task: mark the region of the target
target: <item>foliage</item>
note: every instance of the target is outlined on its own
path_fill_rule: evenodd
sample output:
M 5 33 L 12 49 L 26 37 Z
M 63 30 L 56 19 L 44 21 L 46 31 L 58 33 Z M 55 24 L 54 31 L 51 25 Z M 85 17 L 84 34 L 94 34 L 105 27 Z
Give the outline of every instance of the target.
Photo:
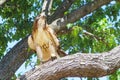
M 6 49 L 8 41 L 9 42 L 11 42 L 15 40 L 18 40 L 24 37 L 29 34 L 31 30 L 32 24 L 33 21 L 35 16 L 39 13 L 38 10 L 40 10 L 40 7 L 42 3 L 41 3 L 37 0 L 23 0 L 25 1 L 19 0 L 10 0 L 6 2 L 3 7 L 0 7 L 0 15 L 2 19 L 2 22 L 0 22 L 1 23 L 0 26 L 0 38 L 1 40 L 0 45 L 3 45 L 1 46 L 0 47 L 0 56 L 1 54 L 0 58 L 1 57 Z
M 61 45 L 62 49 L 64 49 L 67 53 L 72 54 L 76 52 L 91 53 L 91 52 L 94 53 L 100 52 L 107 51 L 120 44 L 120 16 L 119 10 L 120 12 L 120 3 L 114 1 L 109 4 L 104 6 L 89 14 L 79 20 L 74 23 L 71 23 L 67 25 L 68 30 L 69 29 L 72 29 L 72 31 L 65 34 L 59 34 L 59 37 L 58 35 Z M 2 22 L 0 22 L 0 45 L 0 59 L 3 56 L 5 51 L 8 46 L 8 42 L 12 42 L 12 41 L 21 39 L 27 35 L 30 34 L 32 25 L 34 18 L 39 12 L 41 9 L 42 1 L 40 0 L 9 0 L 1 7 L 0 8 L 0 17 L 2 18 Z M 66 15 L 76 9 L 94 0 L 76 0 L 74 4 L 74 5 L 71 6 L 69 10 L 65 12 L 65 16 Z M 52 11 L 51 9 L 52 14 L 62 2 L 61 1 L 63 0 L 58 0 L 54 1 Z M 120 75 L 120 71 L 117 71 L 117 72 L 109 77 L 110 80 L 117 80 L 117 76 L 118 78 Z M 31 60 L 32 59 L 30 59 L 26 61 L 26 66 L 28 65 Z

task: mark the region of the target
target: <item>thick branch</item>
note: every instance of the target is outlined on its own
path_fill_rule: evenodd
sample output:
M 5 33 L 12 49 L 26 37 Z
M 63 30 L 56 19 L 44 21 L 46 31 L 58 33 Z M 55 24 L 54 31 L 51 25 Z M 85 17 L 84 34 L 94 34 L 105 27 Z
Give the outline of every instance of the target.
M 120 46 L 117 47 L 108 52 L 105 52 L 101 54 L 85 54 L 85 53 L 83 54 L 79 53 L 72 55 L 68 56 L 55 60 L 56 61 L 46 63 L 40 66 L 35 69 L 28 72 L 20 78 L 22 79 L 20 80 L 41 80 L 39 79 L 46 80 L 58 80 L 64 77 L 71 77 L 69 76 L 74 77 L 99 77 L 103 76 L 108 75 L 115 72 L 119 67 L 120 69 Z
M 32 53 L 29 52 L 28 54 L 28 49 L 27 38 L 29 37 L 27 37 L 25 38 L 15 45 L 3 58 L 0 62 L 0 80 L 10 80 L 11 76 L 13 76 L 16 71 L 23 63 L 30 55 Z
M 106 4 L 107 4 L 113 0 L 94 0 L 94 1 L 83 6 L 75 10 L 66 16 L 65 16 L 61 18 L 57 19 L 50 24 L 54 30 L 55 29 L 57 31 L 61 29 L 64 29 L 65 27 L 68 23 L 72 23 L 83 17 L 88 14 L 97 9 Z

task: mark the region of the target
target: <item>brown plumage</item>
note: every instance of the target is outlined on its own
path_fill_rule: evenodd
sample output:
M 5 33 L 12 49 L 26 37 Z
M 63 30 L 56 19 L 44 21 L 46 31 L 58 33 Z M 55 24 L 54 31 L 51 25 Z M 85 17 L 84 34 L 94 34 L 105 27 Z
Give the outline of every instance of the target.
M 38 17 L 35 19 L 32 31 L 32 36 L 31 34 L 28 38 L 28 44 L 31 49 L 35 51 L 36 51 L 38 58 L 43 62 L 50 60 L 52 58 L 59 58 L 59 54 L 62 54 L 64 57 L 65 53 L 60 50 L 59 46 L 59 42 L 53 30 L 47 25 L 46 21 L 46 17 L 42 15 L 39 17 Z

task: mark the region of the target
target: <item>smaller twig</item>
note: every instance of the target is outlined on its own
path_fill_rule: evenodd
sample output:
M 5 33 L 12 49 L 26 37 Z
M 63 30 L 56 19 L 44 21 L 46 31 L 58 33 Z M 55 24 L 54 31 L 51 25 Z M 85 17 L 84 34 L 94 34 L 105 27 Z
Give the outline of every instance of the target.
M 83 34 L 90 36 L 94 38 L 95 40 L 100 41 L 107 45 L 108 45 L 104 40 L 104 38 L 99 37 L 89 32 L 86 31 L 82 33 L 85 33 Z
M 86 31 L 82 32 L 86 35 L 88 35 L 92 37 L 96 40 L 101 40 L 99 37 L 89 32 Z

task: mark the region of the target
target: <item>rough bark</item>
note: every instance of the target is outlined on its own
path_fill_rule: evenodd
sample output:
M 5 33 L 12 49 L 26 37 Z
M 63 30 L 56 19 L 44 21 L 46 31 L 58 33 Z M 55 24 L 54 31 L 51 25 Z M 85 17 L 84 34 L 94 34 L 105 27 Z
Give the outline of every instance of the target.
M 0 62 L 0 80 L 10 80 L 11 76 L 13 76 L 16 71 L 23 63 L 26 59 L 30 56 L 31 52 L 28 53 L 28 50 L 27 37 L 25 38 L 18 43 L 4 56 Z
M 27 36 L 26 38 L 22 40 L 17 44 L 4 56 L 0 62 L 0 79 L 5 80 L 10 79 L 10 77 L 12 77 L 17 69 L 21 66 L 21 64 L 25 62 L 25 60 L 29 57 L 31 53 L 29 52 L 28 51 Z M 78 18 L 74 17 L 71 16 L 75 16 L 73 15 L 66 18 L 68 18 L 70 17 L 70 19 L 63 18 L 58 19 L 53 22 L 51 27 L 56 31 L 58 31 L 65 27 L 67 23 L 75 21 L 84 16 L 90 13 L 90 11 L 94 11 L 96 9 L 102 6 L 103 5 L 107 4 L 112 0 L 103 0 L 105 1 L 101 0 L 94 0 L 95 4 L 90 4 L 92 3 L 88 4 L 90 5 L 86 4 L 87 7 L 85 8 L 83 5 L 83 9 L 81 6 L 81 8 L 80 7 L 78 11 L 80 11 L 80 8 L 82 12 L 83 10 L 83 12 L 86 11 L 86 12 L 85 14 L 80 12 L 81 13 L 76 13 L 76 15 L 80 15 L 76 17 Z M 89 11 L 90 10 L 86 9 L 87 8 L 90 7 L 90 9 L 93 9 Z M 98 5 L 99 2 L 99 6 L 94 6 L 97 5 Z M 72 12 L 71 14 L 73 14 Z M 74 12 L 75 14 L 75 11 Z M 76 19 L 73 19 L 74 18 Z
M 97 9 L 106 4 L 111 3 L 109 2 L 113 0 L 103 0 L 105 1 L 101 0 L 95 0 L 93 1 L 92 2 L 85 5 L 75 10 L 69 14 L 61 18 L 59 18 L 52 22 L 51 25 L 54 29 L 55 28 L 56 31 L 59 31 L 59 29 L 64 29 L 68 23 L 72 23 L 83 17 L 88 14 Z
M 64 57 L 51 62 L 48 62 L 44 64 L 39 66 L 35 69 L 28 72 L 19 79 L 24 80 L 58 80 L 64 77 L 71 77 L 69 76 L 74 77 L 99 77 L 103 76 L 108 75 L 115 72 L 119 67 L 120 69 L 120 46 L 117 47 L 108 52 L 103 52 L 102 54 L 96 53 L 98 54 L 94 54 L 76 53 L 76 54 Z

